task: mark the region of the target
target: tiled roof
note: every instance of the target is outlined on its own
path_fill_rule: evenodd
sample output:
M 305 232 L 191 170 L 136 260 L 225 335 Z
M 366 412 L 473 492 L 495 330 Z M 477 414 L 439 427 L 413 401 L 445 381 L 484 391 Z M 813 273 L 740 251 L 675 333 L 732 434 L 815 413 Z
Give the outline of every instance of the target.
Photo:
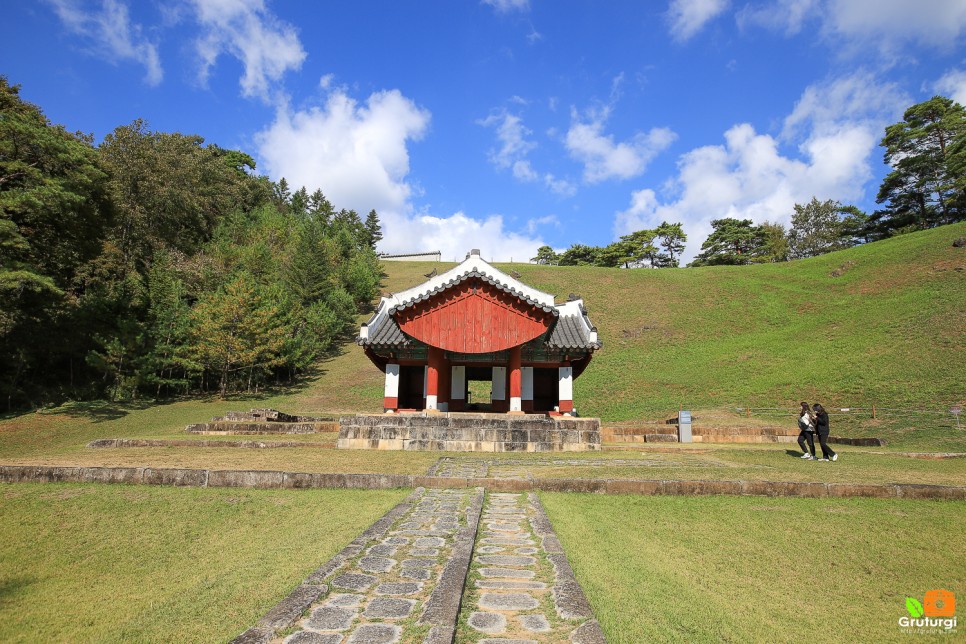
M 583 301 L 578 299 L 568 302 L 557 307 L 559 314 L 557 321 L 546 342 L 547 346 L 552 348 L 569 349 L 599 349 L 602 345 L 598 338 L 596 329 L 591 323 L 583 306 Z
M 555 306 L 553 296 L 530 287 L 496 269 L 476 255 L 471 255 L 463 263 L 452 269 L 430 279 L 425 283 L 402 292 L 382 298 L 375 313 L 361 328 L 357 343 L 361 345 L 402 347 L 412 345 L 412 339 L 401 331 L 393 316 L 396 311 L 412 306 L 467 279 L 478 278 L 525 301 L 532 306 L 553 314 L 557 320 L 546 341 L 549 348 L 598 350 L 602 345 L 597 336 L 597 330 L 591 323 L 579 298 Z

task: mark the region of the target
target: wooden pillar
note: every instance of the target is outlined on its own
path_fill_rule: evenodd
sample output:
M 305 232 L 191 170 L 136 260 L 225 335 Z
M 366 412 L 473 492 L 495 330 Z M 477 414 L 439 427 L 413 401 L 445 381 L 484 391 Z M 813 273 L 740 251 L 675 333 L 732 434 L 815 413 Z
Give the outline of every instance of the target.
M 436 347 L 429 347 L 426 384 L 426 410 L 438 410 L 439 394 L 439 374 L 442 368 L 443 360 L 443 351 Z
M 522 413 L 521 351 L 521 346 L 516 346 L 509 349 L 509 412 L 512 413 L 518 412 Z
M 567 362 L 565 366 L 559 367 L 558 372 L 559 411 L 562 413 L 569 413 L 573 411 L 573 385 L 572 368 Z
M 384 411 L 394 410 L 398 410 L 398 397 L 400 373 L 400 365 L 391 363 L 386 365 L 385 377 L 384 400 Z

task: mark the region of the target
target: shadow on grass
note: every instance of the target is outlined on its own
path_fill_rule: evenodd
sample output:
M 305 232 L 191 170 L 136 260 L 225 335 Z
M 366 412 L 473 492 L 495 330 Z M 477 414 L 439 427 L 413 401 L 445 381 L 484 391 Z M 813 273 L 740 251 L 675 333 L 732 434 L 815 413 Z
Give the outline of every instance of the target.
M 786 449 L 785 452 L 787 455 L 796 457 L 797 458 L 801 458 L 803 453 L 799 450 L 790 449 Z
M 37 582 L 36 578 L 23 576 L 16 576 L 0 581 L 0 604 L 4 603 L 21 592 L 22 590 Z

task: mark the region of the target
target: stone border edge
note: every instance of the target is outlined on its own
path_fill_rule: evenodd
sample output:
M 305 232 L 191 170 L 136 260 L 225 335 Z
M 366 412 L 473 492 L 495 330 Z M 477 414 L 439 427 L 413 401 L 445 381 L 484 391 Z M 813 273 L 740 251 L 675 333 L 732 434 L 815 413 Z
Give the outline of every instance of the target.
M 485 495 L 484 489 L 477 487 L 470 503 L 465 510 L 466 524 L 457 534 L 452 553 L 441 574 L 439 581 L 426 602 L 419 623 L 432 626 L 423 644 L 449 644 L 454 641 L 466 579 L 469 571 Z
M 656 480 L 576 479 L 545 479 L 529 480 L 439 477 L 399 474 L 312 473 L 256 470 L 220 470 L 138 467 L 81 467 L 14 465 L 0 465 L 0 483 L 31 482 L 115 483 L 205 487 L 223 487 L 281 489 L 327 488 L 332 489 L 455 488 L 481 487 L 492 492 L 526 492 L 531 491 L 658 495 L 718 495 L 808 497 L 853 497 L 966 500 L 966 487 L 922 484 L 879 484 L 733 480 Z
M 553 600 L 558 616 L 567 619 L 586 619 L 571 634 L 570 641 L 576 644 L 606 644 L 606 639 L 582 588 L 577 580 L 563 548 L 539 498 L 534 492 L 528 492 L 528 501 L 534 510 L 534 515 L 531 519 L 531 525 L 535 534 L 541 538 L 541 546 L 554 568 L 554 583 L 552 589 Z

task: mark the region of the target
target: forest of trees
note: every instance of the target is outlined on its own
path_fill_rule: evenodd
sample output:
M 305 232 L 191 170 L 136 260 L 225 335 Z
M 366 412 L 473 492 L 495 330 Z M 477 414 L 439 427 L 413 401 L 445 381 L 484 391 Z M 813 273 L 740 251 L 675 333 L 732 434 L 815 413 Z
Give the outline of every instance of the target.
M 884 161 L 891 170 L 881 184 L 876 201 L 882 207 L 871 214 L 833 200 L 821 201 L 814 196 L 808 204 L 795 204 L 789 228 L 769 221 L 756 226 L 751 219 L 720 218 L 712 221 L 712 231 L 689 266 L 728 265 L 786 261 L 813 256 L 900 234 L 966 220 L 966 111 L 962 105 L 940 95 L 906 109 L 902 121 L 888 127 L 880 144 L 885 150 Z M 575 244 L 560 254 L 548 246 L 541 247 L 531 262 L 559 265 L 582 265 L 665 268 L 676 267 L 686 238 L 680 225 L 664 222 L 657 229 L 637 231 L 608 246 L 596 247 Z
M 99 143 L 49 122 L 40 108 L 22 100 L 18 87 L 0 76 L 0 397 L 0 406 L 10 410 L 69 399 L 163 397 L 201 392 L 251 391 L 307 373 L 350 330 L 354 316 L 374 298 L 382 275 L 374 248 L 382 233 L 376 211 L 363 220 L 352 210 L 336 210 L 320 191 L 291 190 L 283 178 L 277 183 L 253 174 L 255 163 L 248 154 L 207 144 L 199 136 L 154 132 L 142 120 L 117 128 Z

